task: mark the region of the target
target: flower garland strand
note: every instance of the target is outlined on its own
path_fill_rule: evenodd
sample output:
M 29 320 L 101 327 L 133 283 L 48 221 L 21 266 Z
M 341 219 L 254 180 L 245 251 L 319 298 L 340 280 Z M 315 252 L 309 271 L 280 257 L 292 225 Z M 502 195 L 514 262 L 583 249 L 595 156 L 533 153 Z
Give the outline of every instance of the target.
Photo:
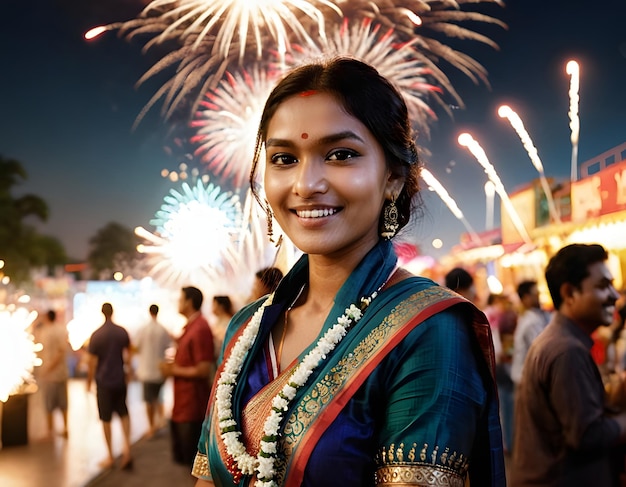
M 368 298 L 364 297 L 360 299 L 360 307 L 351 304 L 337 321 L 318 341 L 316 345 L 303 359 L 294 371 L 286 385 L 282 389 L 272 400 L 272 409 L 264 424 L 264 430 L 258 455 L 254 457 L 247 452 L 244 444 L 240 441 L 241 433 L 233 416 L 232 405 L 233 391 L 247 355 L 257 337 L 261 321 L 265 308 L 270 305 L 273 299 L 273 293 L 254 314 L 251 320 L 235 344 L 219 379 L 216 394 L 216 404 L 221 436 L 230 459 L 226 465 L 237 484 L 243 475 L 258 474 L 255 487 L 279 487 L 274 479 L 275 473 L 274 466 L 278 449 L 277 443 L 281 424 L 287 411 L 299 388 L 305 385 L 312 373 L 345 336 L 349 328 L 363 317 L 363 313 L 378 294 L 383 285 Z

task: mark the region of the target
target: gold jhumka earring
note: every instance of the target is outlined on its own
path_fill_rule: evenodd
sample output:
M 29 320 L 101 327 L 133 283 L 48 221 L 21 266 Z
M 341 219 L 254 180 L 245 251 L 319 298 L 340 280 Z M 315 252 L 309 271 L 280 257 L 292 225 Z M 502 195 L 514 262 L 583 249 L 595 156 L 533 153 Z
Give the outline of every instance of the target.
M 398 220 L 399 215 L 398 213 L 398 209 L 395 203 L 396 199 L 394 195 L 390 201 L 385 203 L 383 211 L 383 227 L 381 235 L 384 239 L 389 240 L 395 236 L 399 227 Z

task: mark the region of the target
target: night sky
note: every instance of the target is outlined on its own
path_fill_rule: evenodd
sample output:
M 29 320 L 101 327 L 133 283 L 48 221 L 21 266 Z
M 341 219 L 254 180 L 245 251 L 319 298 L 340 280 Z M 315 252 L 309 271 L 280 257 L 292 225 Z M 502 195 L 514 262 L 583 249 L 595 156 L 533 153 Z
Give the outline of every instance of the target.
M 174 170 L 190 150 L 189 144 L 180 144 L 182 130 L 164 122 L 159 113 L 159 103 L 134 131 L 130 129 L 137 115 L 159 86 L 157 81 L 135 89 L 135 83 L 158 57 L 141 54 L 141 43 L 129 43 L 110 32 L 89 43 L 81 37 L 89 27 L 132 18 L 142 9 L 142 0 L 4 0 L 0 25 L 0 155 L 22 161 L 30 177 L 15 193 L 33 192 L 46 200 L 52 213 L 48 223 L 37 228 L 61 239 L 71 257 L 81 259 L 87 255 L 88 239 L 109 221 L 117 221 L 131 228 L 140 225 L 152 230 L 149 223 L 170 188 L 177 186 L 159 175 L 163 168 Z M 490 87 L 473 84 L 450 68 L 446 70 L 467 106 L 465 110 L 454 110 L 454 121 L 441 110 L 430 139 L 420 138 L 418 142 L 432 153 L 424 161 L 461 208 L 474 230 L 485 230 L 485 174 L 471 154 L 456 143 L 458 134 L 467 130 L 479 141 L 510 194 L 538 175 L 510 123 L 498 117 L 496 108 L 506 102 L 520 115 L 539 152 L 547 177 L 569 179 L 571 150 L 568 111 L 569 76 L 564 72 L 567 61 L 574 58 L 581 64 L 579 163 L 626 141 L 626 1 L 580 2 L 569 0 L 510 0 L 504 9 L 493 10 L 510 28 L 478 28 L 499 43 L 500 51 L 467 42 L 458 46 L 483 64 L 489 72 Z M 424 252 L 439 255 L 458 242 L 465 229 L 435 194 L 426 194 L 426 214 L 414 233 Z M 435 236 L 444 239 L 444 250 L 435 253 L 429 244 Z

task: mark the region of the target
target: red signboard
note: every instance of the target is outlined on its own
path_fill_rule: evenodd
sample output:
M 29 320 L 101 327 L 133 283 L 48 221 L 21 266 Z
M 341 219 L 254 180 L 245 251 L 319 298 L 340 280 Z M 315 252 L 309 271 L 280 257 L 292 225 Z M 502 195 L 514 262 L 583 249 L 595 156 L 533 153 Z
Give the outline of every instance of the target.
M 572 183 L 571 192 L 572 221 L 582 222 L 591 217 L 595 217 L 619 211 L 626 210 L 626 160 L 605 168 L 601 172 Z

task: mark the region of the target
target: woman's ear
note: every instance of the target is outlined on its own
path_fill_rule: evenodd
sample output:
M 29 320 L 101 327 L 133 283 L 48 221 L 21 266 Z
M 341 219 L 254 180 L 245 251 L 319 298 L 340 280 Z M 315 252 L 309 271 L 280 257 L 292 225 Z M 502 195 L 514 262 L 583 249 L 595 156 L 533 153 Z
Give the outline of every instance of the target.
M 403 188 L 405 180 L 404 176 L 395 175 L 391 173 L 388 178 L 385 190 L 385 198 L 389 200 L 396 200 Z

